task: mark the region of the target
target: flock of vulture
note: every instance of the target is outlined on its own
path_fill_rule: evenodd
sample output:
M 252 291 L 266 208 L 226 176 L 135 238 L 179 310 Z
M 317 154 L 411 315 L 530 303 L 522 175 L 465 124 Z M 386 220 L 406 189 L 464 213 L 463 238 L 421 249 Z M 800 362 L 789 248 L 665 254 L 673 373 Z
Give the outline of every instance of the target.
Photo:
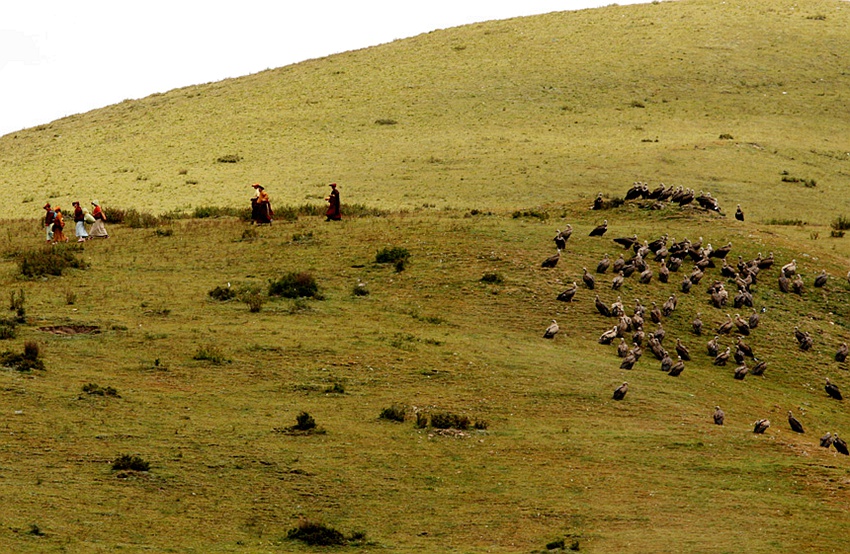
M 754 307 L 753 287 L 765 279 L 775 262 L 772 254 L 746 261 L 739 255 L 737 264 L 732 265 L 726 260 L 732 249 L 731 242 L 717 248 L 702 243 L 702 236 L 696 243 L 686 239 L 676 242 L 665 234 L 653 241 L 641 240 L 636 235 L 613 238 L 613 242 L 624 249 L 615 261 L 605 254 L 593 272 L 583 267 L 582 288 L 595 291 L 598 284 L 596 276 L 614 275 L 609 287 L 618 292 L 626 279 L 635 278 L 644 285 L 655 279 L 667 284 L 673 273 L 682 274 L 680 294 L 689 294 L 704 278 L 707 283 L 708 305 L 725 312 L 726 319 L 713 330 L 706 329 L 698 311 L 691 325 L 693 336 L 711 335 L 703 350 L 715 366 L 725 366 L 732 360 L 735 365 L 733 379 L 742 380 L 749 375 L 763 375 L 768 363 L 758 358 L 745 338 L 758 328 L 761 316 L 767 310 Z M 664 345 L 666 334 L 663 323 L 677 308 L 677 296 L 674 292 L 659 306 L 654 300 L 649 307 L 636 300 L 629 316 L 620 296 L 610 306 L 595 293 L 595 305 L 600 317 L 614 319 L 610 328 L 599 337 L 598 342 L 604 345 L 616 344 L 621 369 L 631 370 L 647 349 L 660 364 L 661 369 L 673 377 L 681 375 L 692 358 L 691 350 L 678 337 L 671 353 Z M 694 194 L 693 190 L 660 186 L 652 191 L 644 183 L 635 183 L 625 196 L 625 200 L 640 199 L 676 202 L 683 206 L 695 200 L 703 209 L 722 213 L 716 200 L 708 193 Z M 804 295 L 805 284 L 797 269 L 796 259 L 780 267 L 775 283 L 781 292 Z M 554 240 L 558 252 L 541 263 L 543 268 L 555 268 L 574 230 L 569 223 L 564 230 L 558 230 Z M 836 434 L 827 432 L 819 441 L 824 448 L 834 447 L 841 454 L 850 455 L 847 443 Z M 794 335 L 800 350 L 807 351 L 813 347 L 814 339 L 810 334 L 795 327 Z M 560 301 L 571 303 L 580 291 L 578 283 L 574 282 L 556 297 Z M 824 389 L 829 398 L 842 401 L 840 389 L 827 378 Z M 805 433 L 802 423 L 789 409 L 787 422 L 793 432 Z M 772 424 L 768 419 L 760 419 L 753 424 L 753 433 L 763 434 Z M 623 382 L 613 393 L 613 400 L 624 400 L 629 390 L 628 382 Z M 554 318 L 542 337 L 552 340 L 561 329 Z M 842 343 L 835 354 L 835 361 L 844 362 L 850 351 L 846 343 Z M 589 232 L 589 237 L 603 237 L 608 230 L 608 220 Z M 824 287 L 829 277 L 824 269 L 812 282 L 814 287 Z M 714 424 L 723 425 L 726 413 L 717 405 L 713 415 Z M 733 344 L 722 346 L 719 341 L 736 336 Z M 739 204 L 735 217 L 743 222 L 744 216 Z M 594 202 L 593 210 L 603 201 L 601 193 Z M 648 331 L 647 319 L 657 327 Z M 717 275 L 706 279 L 712 269 Z M 747 317 L 740 315 L 745 310 L 751 312 Z M 689 271 L 684 264 L 693 265 Z

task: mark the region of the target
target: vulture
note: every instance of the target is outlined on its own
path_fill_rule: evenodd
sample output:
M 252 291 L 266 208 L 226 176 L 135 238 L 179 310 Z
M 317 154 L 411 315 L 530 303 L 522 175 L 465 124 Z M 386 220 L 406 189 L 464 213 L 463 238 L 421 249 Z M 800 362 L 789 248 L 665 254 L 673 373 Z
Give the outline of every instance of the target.
M 611 316 L 618 317 L 625 316 L 625 311 L 621 299 L 622 298 L 618 296 L 616 301 L 612 304 L 610 308 L 610 312 Z M 631 327 L 631 322 L 629 322 L 629 327 Z
M 735 215 L 736 220 L 740 221 L 744 221 L 744 214 L 740 206 L 738 203 Z
M 613 395 L 613 399 L 618 401 L 623 399 L 628 391 L 628 382 L 622 382 L 624 383 L 615 389 Z
M 659 281 L 663 283 L 668 283 L 669 279 L 669 270 L 665 264 L 662 258 L 659 269 Z
M 661 343 L 652 335 L 648 341 L 648 343 L 650 348 L 656 358 L 660 361 L 667 355 L 667 351 L 663 347 Z
M 688 191 L 682 195 L 678 202 L 680 206 L 684 206 L 692 202 L 695 197 L 693 189 L 688 189 Z
M 790 280 L 784 273 L 780 273 L 778 280 L 778 286 L 780 291 L 784 293 L 790 292 L 791 284 Z
M 634 199 L 641 197 L 642 193 L 643 184 L 639 182 L 635 182 L 632 186 L 626 193 L 624 198 L 626 201 Z
M 647 268 L 639 275 L 639 282 L 642 284 L 650 284 L 653 274 L 651 268 Z
M 728 263 L 724 257 L 723 264 L 721 267 L 721 275 L 727 278 L 736 279 L 738 276 L 735 270 Z
M 828 276 L 825 270 L 821 270 L 823 271 L 815 278 L 814 283 L 814 287 L 820 288 L 824 286 L 827 282 Z
M 714 423 L 717 425 L 723 425 L 725 418 L 725 414 L 719 406 L 715 406 L 715 410 L 713 416 Z
M 781 269 L 781 273 L 785 276 L 789 278 L 795 274 L 797 269 L 796 260 L 792 258 L 792 261 L 784 265 Z
M 617 348 L 618 357 L 624 358 L 628 354 L 629 350 L 628 346 L 624 338 L 621 338 Z
M 598 264 L 596 270 L 597 273 L 604 274 L 608 269 L 611 263 L 608 254 L 605 254 Z
M 754 302 L 752 294 L 746 290 L 741 290 L 735 297 L 732 305 L 736 308 L 740 308 L 745 306 L 752 307 Z
M 763 434 L 770 426 L 770 421 L 767 419 L 760 419 L 755 422 L 753 432 L 757 434 Z
M 667 267 L 669 271 L 674 272 L 678 271 L 681 266 L 682 262 L 682 258 L 675 256 L 671 256 L 667 262 Z
M 723 246 L 713 250 L 707 255 L 710 257 L 717 258 L 725 260 L 726 256 L 728 255 L 732 248 L 732 243 L 728 242 L 727 244 Z
M 748 320 L 748 324 L 751 330 L 757 328 L 759 324 L 760 320 L 760 314 L 753 307 L 753 312 L 750 316 Z M 762 308 L 763 313 L 767 308 Z
M 613 239 L 614 242 L 622 246 L 626 249 L 631 249 L 634 245 L 638 243 L 638 238 L 636 234 L 631 237 L 621 237 Z
M 564 291 L 558 295 L 557 300 L 565 302 L 572 302 L 573 299 L 578 289 L 576 281 L 571 286 Z
M 805 338 L 805 333 L 799 330 L 799 329 L 796 325 L 794 328 L 794 332 L 795 338 L 799 343 L 803 342 Z
M 701 319 L 701 315 L 698 311 L 695 318 L 692 323 L 692 327 L 694 334 L 700 336 L 702 332 L 703 323 Z
M 572 226 L 569 224 L 567 224 L 566 229 L 562 231 L 558 228 L 557 233 L 553 239 L 558 249 L 561 250 L 565 249 L 567 240 L 569 239 L 572 233 Z
M 684 276 L 682 281 L 681 284 L 681 289 L 682 293 L 686 294 L 689 293 L 692 287 L 693 283 L 689 278 L 688 276 Z
M 624 277 L 628 278 L 635 272 L 636 268 L 634 261 L 632 259 L 623 266 L 621 270 L 624 276 Z
M 757 363 L 751 368 L 750 372 L 752 375 L 759 376 L 763 375 L 767 365 L 766 361 L 761 361 L 756 358 L 752 359 Z
M 718 335 L 724 335 L 729 334 L 734 326 L 734 322 L 729 314 L 727 314 L 727 321 L 723 322 L 718 327 L 716 331 Z
M 600 236 L 604 235 L 607 230 L 607 224 L 608 226 L 607 219 L 605 219 L 602 224 L 594 228 L 589 234 L 589 236 Z
M 559 332 L 559 327 L 555 319 L 553 319 L 551 324 L 547 328 L 544 333 L 543 338 L 553 339 L 555 335 Z
M 694 268 L 690 275 L 689 274 L 689 279 L 693 285 L 698 285 L 700 281 L 704 275 L 704 272 L 698 267 L 694 267 Z
M 839 438 L 837 432 L 833 434 L 833 445 L 838 452 L 844 455 L 850 455 L 850 451 L 847 444 L 844 440 Z
M 843 362 L 846 360 L 848 353 L 848 346 L 846 342 L 843 342 L 839 347 L 835 355 L 835 360 L 838 362 Z
M 612 290 L 619 290 L 623 283 L 625 279 L 623 271 L 619 271 L 617 275 L 614 278 L 612 282 Z
M 738 380 L 742 380 L 745 378 L 749 371 L 746 365 L 743 364 L 735 368 L 734 375 L 734 379 Z
M 804 283 L 801 276 L 797 273 L 791 283 L 791 292 L 796 294 L 802 296 L 804 289 Z
M 668 317 L 672 314 L 675 309 L 677 305 L 677 299 L 675 295 L 671 295 L 663 305 L 661 310 L 664 317 Z
M 820 446 L 828 449 L 833 443 L 832 435 L 828 431 L 825 435 L 820 438 Z
M 632 340 L 634 344 L 639 346 L 642 345 L 646 337 L 643 329 L 639 328 L 634 334 Z
M 657 330 L 653 333 L 653 337 L 660 343 L 664 342 L 663 341 L 666 336 L 666 332 L 663 328 L 661 324 L 662 323 L 658 323 Z
M 598 312 L 605 317 L 610 317 L 611 315 L 610 309 L 605 303 L 601 301 L 597 293 L 595 301 L 595 306 Z
M 742 352 L 746 357 L 754 358 L 754 354 L 752 349 L 748 344 L 744 343 L 742 337 L 738 337 L 736 345 L 738 350 Z
M 547 258 L 541 263 L 541 267 L 546 268 L 554 268 L 558 263 L 560 258 L 560 254 L 561 250 L 559 248 L 556 254 Z
M 605 205 L 605 201 L 604 201 L 602 192 L 599 192 L 593 203 L 591 207 L 592 210 L 599 210 L 604 209 Z
M 742 318 L 738 313 L 735 317 L 734 323 L 738 330 L 741 335 L 748 336 L 750 333 L 750 329 L 747 321 Z
M 813 345 L 813 340 L 811 336 L 808 332 L 805 332 L 803 338 L 800 342 L 799 346 L 800 350 L 805 351 L 810 350 Z
M 650 312 L 650 319 L 655 323 L 660 323 L 662 319 L 662 313 L 661 311 L 653 300 L 652 304 L 653 306 Z
M 665 233 L 663 236 L 647 244 L 648 248 L 652 253 L 656 253 L 662 248 L 666 246 L 668 238 L 668 235 Z
M 707 352 L 709 356 L 714 357 L 718 356 L 719 346 L 717 341 L 719 337 L 715 335 L 715 337 L 707 342 Z
M 622 271 L 623 267 L 625 266 L 626 262 L 622 254 L 618 257 L 618 259 L 613 262 L 612 271 L 613 273 L 617 273 L 621 271 Z
M 717 355 L 714 360 L 712 364 L 719 366 L 725 366 L 727 362 L 731 355 L 731 348 L 727 346 L 724 352 Z
M 668 374 L 672 367 L 673 362 L 669 354 L 665 352 L 665 356 L 661 359 L 661 363 L 660 370 Z
M 740 349 L 736 349 L 734 354 L 733 357 L 736 364 L 741 365 L 745 363 L 746 356 L 745 355 Z
M 760 269 L 769 269 L 774 263 L 774 256 L 772 251 L 767 258 L 760 259 L 757 263 L 757 267 Z
M 711 296 L 711 302 L 714 307 L 721 309 L 726 303 L 728 299 L 728 292 L 722 284 L 718 286 L 713 288 L 714 289 L 710 292 Z
M 618 337 L 618 329 L 616 325 L 610 329 L 606 331 L 602 334 L 598 340 L 599 344 L 608 345 L 612 343 L 614 339 Z
M 584 272 L 582 278 L 583 282 L 589 290 L 595 288 L 595 280 L 592 274 L 588 273 L 587 269 L 585 266 L 583 269 Z
M 840 391 L 838 387 L 829 380 L 829 378 L 826 378 L 825 390 L 829 396 L 837 400 L 842 400 L 842 396 Z
M 637 316 L 641 316 L 641 318 L 645 315 L 646 309 L 642 304 L 639 299 L 635 299 L 634 315 Z
M 792 410 L 788 410 L 788 421 L 791 428 L 794 432 L 801 433 L 805 432 L 802 424 L 797 418 L 793 416 Z
M 681 359 L 686 361 L 690 361 L 691 359 L 688 348 L 683 344 L 682 344 L 681 340 L 677 338 L 677 342 L 675 347 L 677 354 Z
M 681 374 L 685 367 L 682 357 L 679 355 L 677 360 L 670 368 L 668 375 L 676 377 Z

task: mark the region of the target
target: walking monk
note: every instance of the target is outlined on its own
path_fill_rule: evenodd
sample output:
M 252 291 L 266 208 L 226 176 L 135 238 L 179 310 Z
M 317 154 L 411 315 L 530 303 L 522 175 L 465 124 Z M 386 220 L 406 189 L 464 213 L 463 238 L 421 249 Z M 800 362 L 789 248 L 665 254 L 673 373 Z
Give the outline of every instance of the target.
M 325 199 L 328 203 L 328 208 L 326 212 L 326 221 L 339 220 L 341 219 L 340 199 L 336 183 L 331 183 L 330 186 L 332 190 L 329 196 Z

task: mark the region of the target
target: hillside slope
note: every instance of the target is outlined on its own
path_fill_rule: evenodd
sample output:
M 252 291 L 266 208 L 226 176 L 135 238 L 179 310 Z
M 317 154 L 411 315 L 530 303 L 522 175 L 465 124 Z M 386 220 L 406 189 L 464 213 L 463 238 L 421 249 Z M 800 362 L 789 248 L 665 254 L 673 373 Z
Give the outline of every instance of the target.
M 850 144 L 846 132 L 850 117 L 850 33 L 850 5 L 842 1 L 739 0 L 686 0 L 542 15 L 459 27 L 229 80 L 175 90 L 89 112 L 0 138 L 0 183 L 8 200 L 0 209 L 0 216 L 37 215 L 44 198 L 61 204 L 94 196 L 109 205 L 133 207 L 156 213 L 205 205 L 244 204 L 248 183 L 263 181 L 278 204 L 320 203 L 329 181 L 339 181 L 344 200 L 389 208 L 428 206 L 490 209 L 525 207 L 606 193 L 617 195 L 633 181 L 662 182 L 711 191 L 726 207 L 741 202 L 756 221 L 786 216 L 821 225 L 848 211 L 847 179 L 850 175 Z M 227 155 L 240 158 L 238 164 L 215 161 Z

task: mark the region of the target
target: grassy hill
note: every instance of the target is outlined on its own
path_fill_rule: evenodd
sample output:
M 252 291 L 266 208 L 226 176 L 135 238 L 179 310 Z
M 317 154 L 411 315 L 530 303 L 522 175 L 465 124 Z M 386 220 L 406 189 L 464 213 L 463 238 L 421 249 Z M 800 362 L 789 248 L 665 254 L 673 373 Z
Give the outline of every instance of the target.
M 2 215 L 35 213 L 45 196 L 68 204 L 73 198 L 94 196 L 110 205 L 144 206 L 154 213 L 203 205 L 244 204 L 248 183 L 262 181 L 278 203 L 321 202 L 328 181 L 339 182 L 345 200 L 389 208 L 423 206 L 496 209 L 572 200 L 577 194 L 618 193 L 634 180 L 678 184 L 714 193 L 726 206 L 740 202 L 757 221 L 775 217 L 775 206 L 792 207 L 797 219 L 822 224 L 849 210 L 843 188 L 850 173 L 850 148 L 844 132 L 848 124 L 848 66 L 850 6 L 841 1 L 703 1 L 695 0 L 567 12 L 464 26 L 221 82 L 185 88 L 130 101 L 3 137 L 0 141 L 0 182 L 11 200 L 2 207 Z M 239 163 L 216 163 L 217 158 L 239 156 Z M 782 177 L 816 182 L 812 189 Z
M 850 414 L 823 390 L 826 377 L 848 391 L 847 365 L 833 359 L 837 346 L 850 338 L 846 239 L 829 237 L 828 224 L 845 213 L 848 3 L 675 2 L 564 13 L 461 27 L 220 83 L 192 87 L 120 104 L 0 138 L 0 182 L 9 195 L 1 215 L 38 217 L 43 198 L 66 205 L 78 197 L 153 214 L 136 225 L 110 225 L 110 239 L 42 251 L 34 219 L 5 219 L 0 237 L 0 282 L 11 307 L 0 326 L 0 350 L 16 355 L 37 345 L 45 369 L 0 369 L 3 439 L 0 443 L 0 550 L 17 552 L 98 551 L 254 552 L 329 551 L 287 537 L 303 521 L 318 522 L 345 535 L 337 551 L 436 552 L 841 552 L 850 523 L 849 458 L 817 445 L 826 430 L 850 437 Z M 763 321 L 745 340 L 769 366 L 764 375 L 733 379 L 734 363 L 715 367 L 704 346 L 727 313 L 749 315 L 750 309 L 713 308 L 705 289 L 718 279 L 734 294 L 736 284 L 712 267 L 690 293 L 679 292 L 690 261 L 664 285 L 656 277 L 647 285 L 632 277 L 615 293 L 611 274 L 597 275 L 597 289 L 581 288 L 582 269 L 623 251 L 610 238 L 634 235 L 651 240 L 663 235 L 733 246 L 730 263 L 774 252 L 777 264 L 761 272 L 752 294 Z M 663 321 L 668 351 L 681 338 L 694 356 L 679 378 L 666 375 L 648 349 L 632 371 L 622 369 L 614 348 L 596 341 L 616 321 L 596 313 L 595 294 L 609 305 L 620 295 L 630 315 L 637 299 L 648 307 L 676 293 L 679 307 Z M 711 190 L 730 215 L 636 201 L 601 212 L 587 210 L 597 192 L 620 198 L 634 179 Z M 203 206 L 243 207 L 252 181 L 267 183 L 280 216 L 271 227 L 252 227 L 237 217 L 153 217 Z M 344 210 L 354 202 L 377 209 L 330 224 L 300 204 L 321 206 L 331 180 L 341 183 Z M 269 285 L 294 271 L 315 278 L 319 299 L 270 297 Z M 86 265 L 55 275 L 21 276 L 21 260 L 38 261 L 58 250 Z M 777 267 L 795 258 L 807 287 L 802 295 L 780 293 Z M 551 236 L 568 224 L 575 230 L 554 270 L 539 267 L 555 251 Z M 469 419 L 470 428 L 441 430 L 433 424 L 442 415 Z M 401 266 L 375 261 L 384 248 L 410 254 Z M 149 463 L 147 472 L 113 467 L 122 455 Z M 302 411 L 314 417 L 318 432 L 291 430 Z M 812 350 L 799 350 L 793 327 L 812 333 Z M 794 434 L 785 422 L 788 409 L 804 422 L 806 434 Z M 574 280 L 581 289 L 569 305 L 555 299 Z M 541 337 L 553 317 L 562 329 L 552 342 Z M 604 218 L 611 228 L 602 239 L 587 235 Z M 690 323 L 701 312 L 706 335 L 695 337 Z M 610 395 L 625 380 L 631 390 L 621 403 Z M 710 421 L 717 404 L 727 412 L 724 427 Z M 832 276 L 823 289 L 811 284 L 822 268 Z M 760 417 L 773 423 L 763 436 L 751 432 Z M 736 202 L 748 213 L 744 223 L 731 218 Z M 212 291 L 236 294 L 224 302 L 209 296 Z M 379 416 L 403 411 L 402 423 Z

